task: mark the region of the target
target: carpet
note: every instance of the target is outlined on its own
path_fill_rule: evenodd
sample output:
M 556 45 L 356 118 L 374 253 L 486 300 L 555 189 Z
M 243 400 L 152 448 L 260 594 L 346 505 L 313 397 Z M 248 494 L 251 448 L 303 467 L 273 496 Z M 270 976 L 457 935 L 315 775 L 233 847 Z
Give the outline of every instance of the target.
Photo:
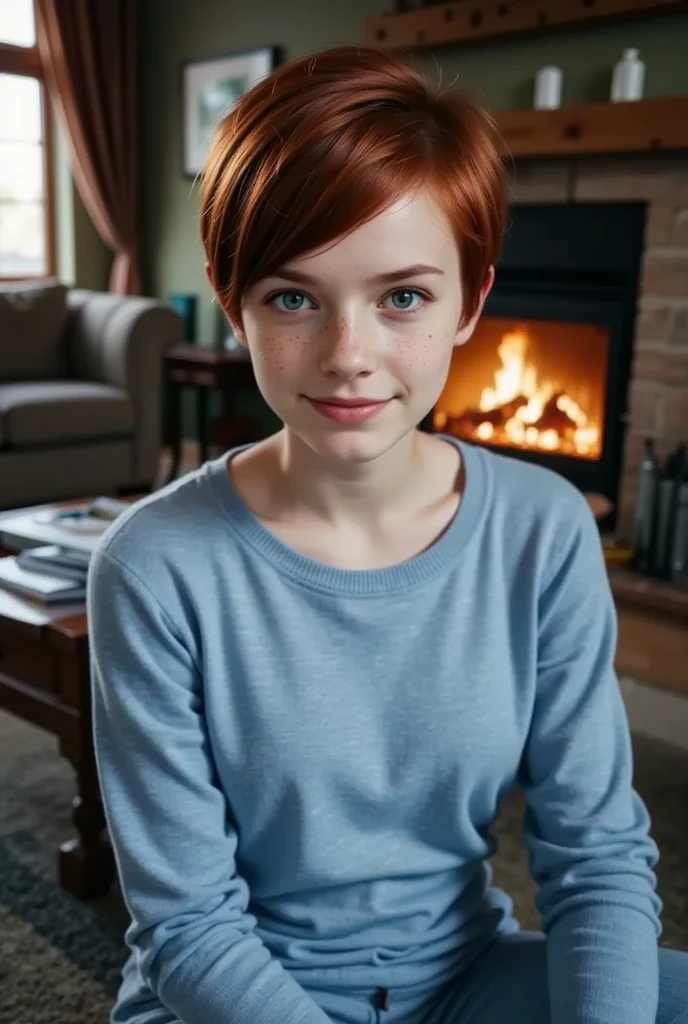
M 55 880 L 55 848 L 69 835 L 70 805 L 74 790 L 70 766 L 59 757 L 54 738 L 0 711 L 0 1024 L 106 1024 L 125 954 L 122 939 L 127 917 L 118 893 L 85 905 L 61 890 Z M 647 803 L 654 820 L 653 832 L 662 852 L 658 873 L 660 894 L 665 901 L 663 945 L 688 949 L 688 752 L 645 737 L 635 736 L 636 786 Z M 501 847 L 494 860 L 495 880 L 513 895 L 517 913 L 524 927 L 538 927 L 538 916 L 533 904 L 534 886 L 528 877 L 527 864 L 520 838 L 522 802 L 516 794 L 506 804 L 495 831 Z

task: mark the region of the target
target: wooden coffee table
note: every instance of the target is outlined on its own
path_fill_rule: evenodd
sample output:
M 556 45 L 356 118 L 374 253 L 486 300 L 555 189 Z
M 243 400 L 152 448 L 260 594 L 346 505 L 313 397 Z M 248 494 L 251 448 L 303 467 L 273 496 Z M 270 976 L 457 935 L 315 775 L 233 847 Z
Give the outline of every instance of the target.
M 106 893 L 114 880 L 114 857 L 109 842 L 101 799 L 92 739 L 90 674 L 87 618 L 84 604 L 49 608 L 14 595 L 0 586 L 0 707 L 55 735 L 58 740 L 60 754 L 72 764 L 76 777 L 76 795 L 73 802 L 72 820 L 75 836 L 60 845 L 57 856 L 58 875 L 61 886 L 81 899 L 91 899 Z

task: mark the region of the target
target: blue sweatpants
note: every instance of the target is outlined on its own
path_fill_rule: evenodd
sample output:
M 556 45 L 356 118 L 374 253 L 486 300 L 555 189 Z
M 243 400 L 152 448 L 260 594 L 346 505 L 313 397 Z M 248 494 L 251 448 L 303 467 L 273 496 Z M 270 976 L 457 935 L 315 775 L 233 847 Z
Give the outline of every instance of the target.
M 500 938 L 476 964 L 429 1003 L 427 995 L 404 998 L 398 991 L 389 991 L 386 1010 L 380 993 L 361 994 L 360 998 L 326 993 L 311 993 L 335 1024 L 501 1024 L 514 1020 L 521 1024 L 550 1024 L 545 937 L 537 933 L 519 932 Z M 658 1011 L 655 1024 L 688 1024 L 688 953 L 659 949 L 660 982 Z
M 334 1024 L 500 1024 L 514 1020 L 521 1024 L 550 1024 L 546 969 L 546 948 L 544 936 L 534 933 L 520 932 L 500 938 L 478 962 L 438 996 L 430 1000 L 426 991 L 423 995 L 405 996 L 397 989 L 388 993 L 388 1010 L 382 1009 L 381 992 L 339 993 L 308 990 Z M 660 978 L 659 1008 L 655 1024 L 688 1024 L 688 953 L 660 949 L 659 954 Z M 180 1024 L 174 1014 L 170 1013 L 149 990 L 143 991 L 135 986 L 130 966 L 125 968 L 123 990 L 120 1003 L 112 1019 L 114 1024 Z

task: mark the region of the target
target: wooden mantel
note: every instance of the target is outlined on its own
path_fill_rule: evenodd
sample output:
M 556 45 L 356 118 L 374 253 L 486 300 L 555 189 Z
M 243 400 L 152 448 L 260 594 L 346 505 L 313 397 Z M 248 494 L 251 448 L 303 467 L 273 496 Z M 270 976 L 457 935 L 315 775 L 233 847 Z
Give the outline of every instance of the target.
M 497 37 L 516 37 L 522 34 L 568 28 L 574 29 L 597 22 L 688 12 L 688 0 L 447 0 L 403 11 L 389 12 L 367 18 L 364 27 L 364 43 L 379 49 L 414 50 L 447 45 L 470 46 Z M 598 103 L 541 111 L 531 109 L 499 112 L 494 114 L 513 157 L 549 157 L 688 149 L 688 96 L 674 96 L 624 104 Z
M 555 157 L 688 149 L 688 95 L 650 99 L 629 103 L 601 103 L 564 107 L 554 110 L 513 110 L 493 113 L 510 152 L 513 157 Z
M 524 34 L 579 27 L 589 24 L 683 12 L 688 9 L 687 0 L 449 0 L 443 3 L 434 3 L 405 11 L 384 13 L 367 18 L 364 27 L 364 41 L 366 45 L 387 49 L 413 49 L 449 45 L 467 45 L 501 37 L 512 37 Z

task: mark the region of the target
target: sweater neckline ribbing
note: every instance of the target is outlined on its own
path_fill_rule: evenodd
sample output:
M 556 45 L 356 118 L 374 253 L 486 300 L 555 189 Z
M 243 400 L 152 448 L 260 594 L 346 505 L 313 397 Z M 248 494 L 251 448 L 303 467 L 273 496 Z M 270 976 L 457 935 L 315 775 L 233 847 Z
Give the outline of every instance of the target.
M 379 569 L 343 569 L 320 562 L 293 549 L 271 533 L 246 505 L 232 483 L 229 471 L 229 461 L 252 444 L 236 447 L 206 464 L 205 470 L 218 500 L 232 527 L 242 540 L 279 570 L 310 588 L 343 596 L 378 596 L 408 590 L 454 564 L 468 541 L 487 503 L 489 484 L 486 460 L 483 452 L 474 446 L 447 435 L 438 433 L 437 437 L 457 447 L 463 461 L 465 485 L 457 511 L 445 530 L 428 548 L 402 563 Z

